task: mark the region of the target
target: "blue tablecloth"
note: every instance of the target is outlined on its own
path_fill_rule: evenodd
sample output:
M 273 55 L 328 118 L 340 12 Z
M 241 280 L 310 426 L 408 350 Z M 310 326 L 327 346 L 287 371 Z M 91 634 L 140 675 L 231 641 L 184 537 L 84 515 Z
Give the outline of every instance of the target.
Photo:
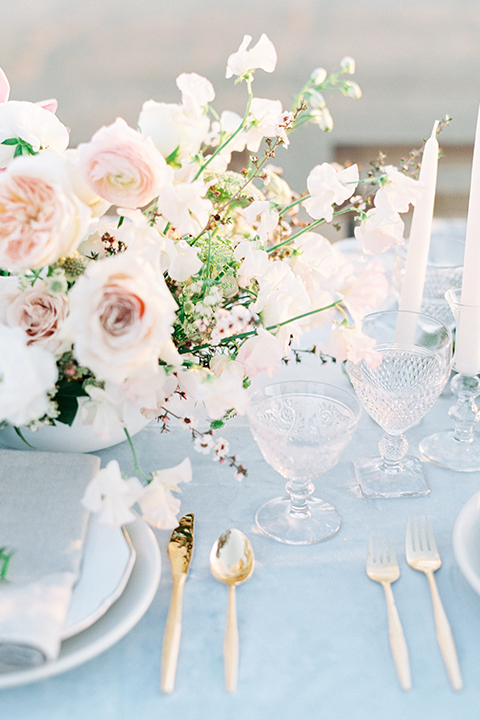
M 312 717 L 333 720 L 424 720 L 477 719 L 480 711 L 480 599 L 464 578 L 453 556 L 452 535 L 455 520 L 464 503 L 480 488 L 480 473 L 456 473 L 425 464 L 432 494 L 418 499 L 366 500 L 358 494 L 351 461 L 361 454 L 375 454 L 381 431 L 364 412 L 354 439 L 335 468 L 318 480 L 316 494 L 335 505 L 344 518 L 338 535 L 318 545 L 298 547 L 279 544 L 258 532 L 253 522 L 256 509 L 265 501 L 282 493 L 283 481 L 263 460 L 242 417 L 221 433 L 248 468 L 248 476 L 239 484 L 230 469 L 194 452 L 187 432 L 178 428 L 163 436 L 153 424 L 134 439 L 142 466 L 148 471 L 178 463 L 188 454 L 192 460 L 195 479 L 182 489 L 182 511 L 196 513 L 195 551 L 184 594 L 183 629 L 175 691 L 168 697 L 158 690 L 162 641 L 172 586 L 166 548 L 170 533 L 158 531 L 164 569 L 158 592 L 148 612 L 128 635 L 100 656 L 64 674 L 31 685 L 0 691 L 0 719 L 5 720 L 200 720 L 282 720 Z M 257 561 L 254 576 L 237 590 L 241 658 L 238 693 L 229 696 L 224 690 L 223 646 L 228 590 L 211 576 L 208 563 L 210 547 L 221 532 L 230 527 L 237 527 L 251 538 Z M 451 691 L 436 639 L 431 600 L 426 577 L 407 566 L 404 554 L 405 521 L 412 513 L 429 515 L 443 563 L 436 577 L 456 642 L 465 685 L 461 693 Z M 399 687 L 389 648 L 384 592 L 366 577 L 365 564 L 368 536 L 373 531 L 388 531 L 397 554 L 402 575 L 393 588 L 410 652 L 413 689 L 406 694 Z M 418 440 L 434 431 L 451 427 L 447 411 L 453 397 L 446 392 L 424 420 L 407 433 L 412 453 L 418 453 Z M 282 369 L 282 377 L 309 377 L 349 386 L 339 366 L 322 367 L 310 356 L 303 364 Z M 126 443 L 100 453 L 103 462 L 116 457 L 128 473 L 132 466 L 129 448 Z

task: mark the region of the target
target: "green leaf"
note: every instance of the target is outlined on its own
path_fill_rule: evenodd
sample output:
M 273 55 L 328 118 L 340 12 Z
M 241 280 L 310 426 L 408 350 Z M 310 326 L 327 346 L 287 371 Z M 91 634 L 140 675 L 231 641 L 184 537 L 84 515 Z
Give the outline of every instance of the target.
M 64 379 L 58 384 L 58 390 L 54 398 L 58 406 L 59 414 L 55 419 L 55 421 L 71 426 L 78 410 L 78 397 L 88 396 L 88 394 L 83 388 L 82 384 L 76 381 Z
M 63 396 L 59 397 L 57 396 L 57 400 L 59 415 L 55 419 L 55 421 L 71 426 L 73 423 L 78 410 L 78 401 L 76 397 Z
M 21 144 L 20 143 L 16 145 L 14 153 L 14 158 L 18 157 L 23 155 L 23 148 Z
M 34 446 L 29 443 L 28 442 L 23 435 L 21 429 L 18 427 L 14 426 L 14 429 L 17 434 L 26 445 L 34 449 L 35 449 Z
M 7 145 L 18 145 L 20 141 L 19 138 L 8 138 L 1 142 L 0 144 Z

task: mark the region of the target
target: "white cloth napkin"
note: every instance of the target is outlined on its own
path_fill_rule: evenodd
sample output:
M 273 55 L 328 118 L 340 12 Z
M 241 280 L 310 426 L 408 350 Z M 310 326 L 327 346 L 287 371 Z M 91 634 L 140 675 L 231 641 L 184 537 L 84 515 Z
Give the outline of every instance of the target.
M 8 450 L 0 450 L 0 548 L 5 547 L 8 553 L 12 552 L 4 581 L 0 581 L 0 671 L 7 671 L 56 659 L 60 650 L 61 635 L 73 588 L 79 574 L 89 513 L 81 503 L 86 486 L 100 466 L 100 459 L 90 455 Z M 0 571 L 3 566 L 0 555 Z

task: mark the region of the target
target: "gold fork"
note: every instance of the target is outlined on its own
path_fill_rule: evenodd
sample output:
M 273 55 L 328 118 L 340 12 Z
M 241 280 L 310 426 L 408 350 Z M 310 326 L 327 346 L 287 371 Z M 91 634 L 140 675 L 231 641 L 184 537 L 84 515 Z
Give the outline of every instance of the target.
M 459 664 L 452 632 L 443 606 L 440 597 L 434 576 L 434 572 L 441 567 L 441 561 L 433 534 L 427 516 L 424 523 L 419 519 L 418 524 L 414 516 L 411 530 L 408 518 L 406 529 L 406 558 L 409 566 L 426 574 L 431 592 L 438 640 L 444 661 L 452 686 L 456 690 L 460 690 L 463 686 Z
M 400 572 L 392 545 L 387 534 L 388 552 L 382 536 L 380 536 L 380 547 L 377 535 L 375 538 L 375 543 L 373 548 L 372 536 L 370 536 L 367 555 L 366 571 L 369 578 L 381 584 L 384 589 L 387 603 L 390 645 L 398 677 L 402 688 L 406 690 L 411 689 L 411 681 L 408 651 L 403 631 L 394 599 L 391 584 L 399 578 Z

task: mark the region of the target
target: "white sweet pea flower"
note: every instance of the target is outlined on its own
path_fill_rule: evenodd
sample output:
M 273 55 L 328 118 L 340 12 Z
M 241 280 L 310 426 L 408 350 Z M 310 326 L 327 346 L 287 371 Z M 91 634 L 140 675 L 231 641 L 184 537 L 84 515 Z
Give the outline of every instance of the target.
M 240 211 L 249 225 L 257 225 L 257 232 L 262 242 L 266 243 L 268 239 L 268 234 L 272 232 L 278 225 L 279 214 L 272 207 L 270 201 L 254 201 L 248 206 Z
M 132 513 L 130 508 L 137 502 L 145 490 L 139 480 L 135 476 L 125 480 L 122 477 L 118 461 L 112 459 L 105 468 L 99 470 L 95 477 L 91 480 L 86 489 L 82 503 L 90 512 L 99 513 L 99 523 L 107 525 L 120 526 L 136 520 L 136 516 Z
M 204 108 L 215 99 L 215 92 L 212 83 L 207 79 L 195 73 L 183 73 L 176 78 L 176 83 L 182 94 L 182 103 L 186 109 L 192 112 L 198 108 Z
M 53 354 L 37 345 L 28 345 L 28 337 L 20 328 L 0 325 L 0 422 L 5 421 L 15 426 L 22 426 L 45 415 L 49 408 L 49 398 L 48 393 L 53 391 L 58 376 L 56 364 Z
M 171 224 L 179 235 L 189 234 L 194 235 L 198 234 L 208 222 L 212 208 L 212 202 L 205 198 L 207 188 L 201 180 L 174 183 L 167 185 L 160 192 L 158 198 L 158 210 Z
M 257 278 L 260 288 L 256 302 L 251 306 L 251 310 L 261 314 L 265 327 L 271 327 L 295 317 L 302 315 L 312 310 L 311 301 L 301 279 L 295 275 L 287 264 L 278 260 L 270 263 L 267 271 L 264 275 Z M 308 317 L 281 327 L 276 333 L 277 338 L 285 343 L 285 350 L 292 333 L 297 341 L 302 335 L 301 325 L 308 323 Z
M 408 212 L 410 204 L 415 205 L 418 199 L 422 198 L 424 191 L 424 183 L 414 179 L 399 171 L 394 166 L 385 166 L 383 169 L 386 175 L 386 179 L 383 179 L 381 187 L 376 193 L 374 203 L 376 207 L 399 213 L 403 213 Z
M 378 308 L 386 301 L 389 291 L 389 284 L 386 274 L 385 266 L 377 259 L 373 259 L 359 276 L 354 278 L 346 288 L 342 288 L 343 292 L 343 302 L 351 315 L 355 323 L 359 324 L 367 312 L 370 312 Z
M 333 218 L 333 204 L 340 205 L 354 194 L 359 178 L 357 165 L 353 165 L 347 168 L 337 171 L 331 164 L 323 163 L 314 167 L 307 178 L 307 186 L 311 197 L 307 198 L 303 203 L 306 210 L 313 219 L 324 219 L 329 223 Z
M 247 148 L 252 152 L 257 152 L 264 137 L 275 137 L 278 129 L 283 119 L 282 106 L 281 102 L 262 98 L 253 98 L 251 104 L 249 119 L 251 126 L 246 132 Z
M 277 56 L 273 43 L 269 39 L 266 34 L 262 34 L 260 39 L 254 47 L 247 51 L 247 49 L 252 39 L 250 35 L 245 35 L 241 44 L 237 52 L 229 56 L 227 63 L 226 76 L 227 79 L 235 75 L 240 77 L 255 69 L 260 68 L 267 72 L 273 72 L 276 66 Z
M 91 385 L 88 385 L 85 389 L 89 397 L 84 401 L 81 407 L 81 416 L 82 424 L 90 425 L 95 435 L 99 436 L 103 440 L 109 440 L 111 437 L 111 430 L 124 426 L 124 410 L 125 398 L 113 390 L 110 383 L 106 383 L 105 389 Z
M 17 145 L 3 145 L 3 141 L 13 138 L 18 138 L 31 145 L 35 152 L 50 150 L 57 153 L 61 153 L 67 148 L 69 141 L 69 134 L 67 129 L 53 113 L 37 104 L 25 101 L 7 101 L 0 104 L 0 169 L 4 169 L 12 162 Z
M 196 402 L 204 405 L 211 419 L 221 419 L 229 410 L 234 409 L 241 414 L 245 414 L 248 400 L 247 392 L 243 386 L 243 367 L 240 363 L 223 358 L 220 366 L 215 367 L 215 358 L 212 362 L 212 369 L 202 368 L 193 368 L 177 374 L 180 389 Z
M 385 209 L 376 207 L 367 212 L 364 220 L 354 230 L 355 236 L 363 245 L 363 252 L 368 255 L 385 252 L 396 243 L 399 244 L 404 244 L 404 224 L 398 213 Z
M 342 362 L 348 359 L 354 363 L 357 363 L 363 360 L 373 369 L 379 366 L 382 360 L 382 353 L 375 350 L 376 340 L 368 336 L 357 328 L 349 328 L 343 325 L 336 325 L 333 329 L 326 344 L 320 348 L 320 351 L 333 357 Z
M 153 472 L 153 480 L 144 488 L 141 496 L 138 501 L 144 520 L 154 527 L 161 529 L 174 529 L 178 524 L 177 518 L 180 508 L 180 500 L 173 496 L 171 492 L 180 492 L 178 484 L 182 482 L 187 483 L 192 480 L 192 469 L 190 460 L 187 458 L 178 465 L 174 467 Z
M 248 286 L 253 278 L 264 274 L 268 269 L 270 264 L 267 252 L 257 247 L 256 243 L 249 241 L 243 241 L 237 245 L 234 251 L 234 258 L 238 261 L 242 261 L 241 265 L 237 272 L 237 280 L 241 288 Z
M 272 334 L 263 328 L 259 327 L 256 335 L 246 340 L 241 347 L 237 356 L 237 361 L 243 365 L 246 375 L 254 377 L 264 370 L 271 377 L 275 375 L 278 371 L 285 353 L 285 349 L 283 343 Z

